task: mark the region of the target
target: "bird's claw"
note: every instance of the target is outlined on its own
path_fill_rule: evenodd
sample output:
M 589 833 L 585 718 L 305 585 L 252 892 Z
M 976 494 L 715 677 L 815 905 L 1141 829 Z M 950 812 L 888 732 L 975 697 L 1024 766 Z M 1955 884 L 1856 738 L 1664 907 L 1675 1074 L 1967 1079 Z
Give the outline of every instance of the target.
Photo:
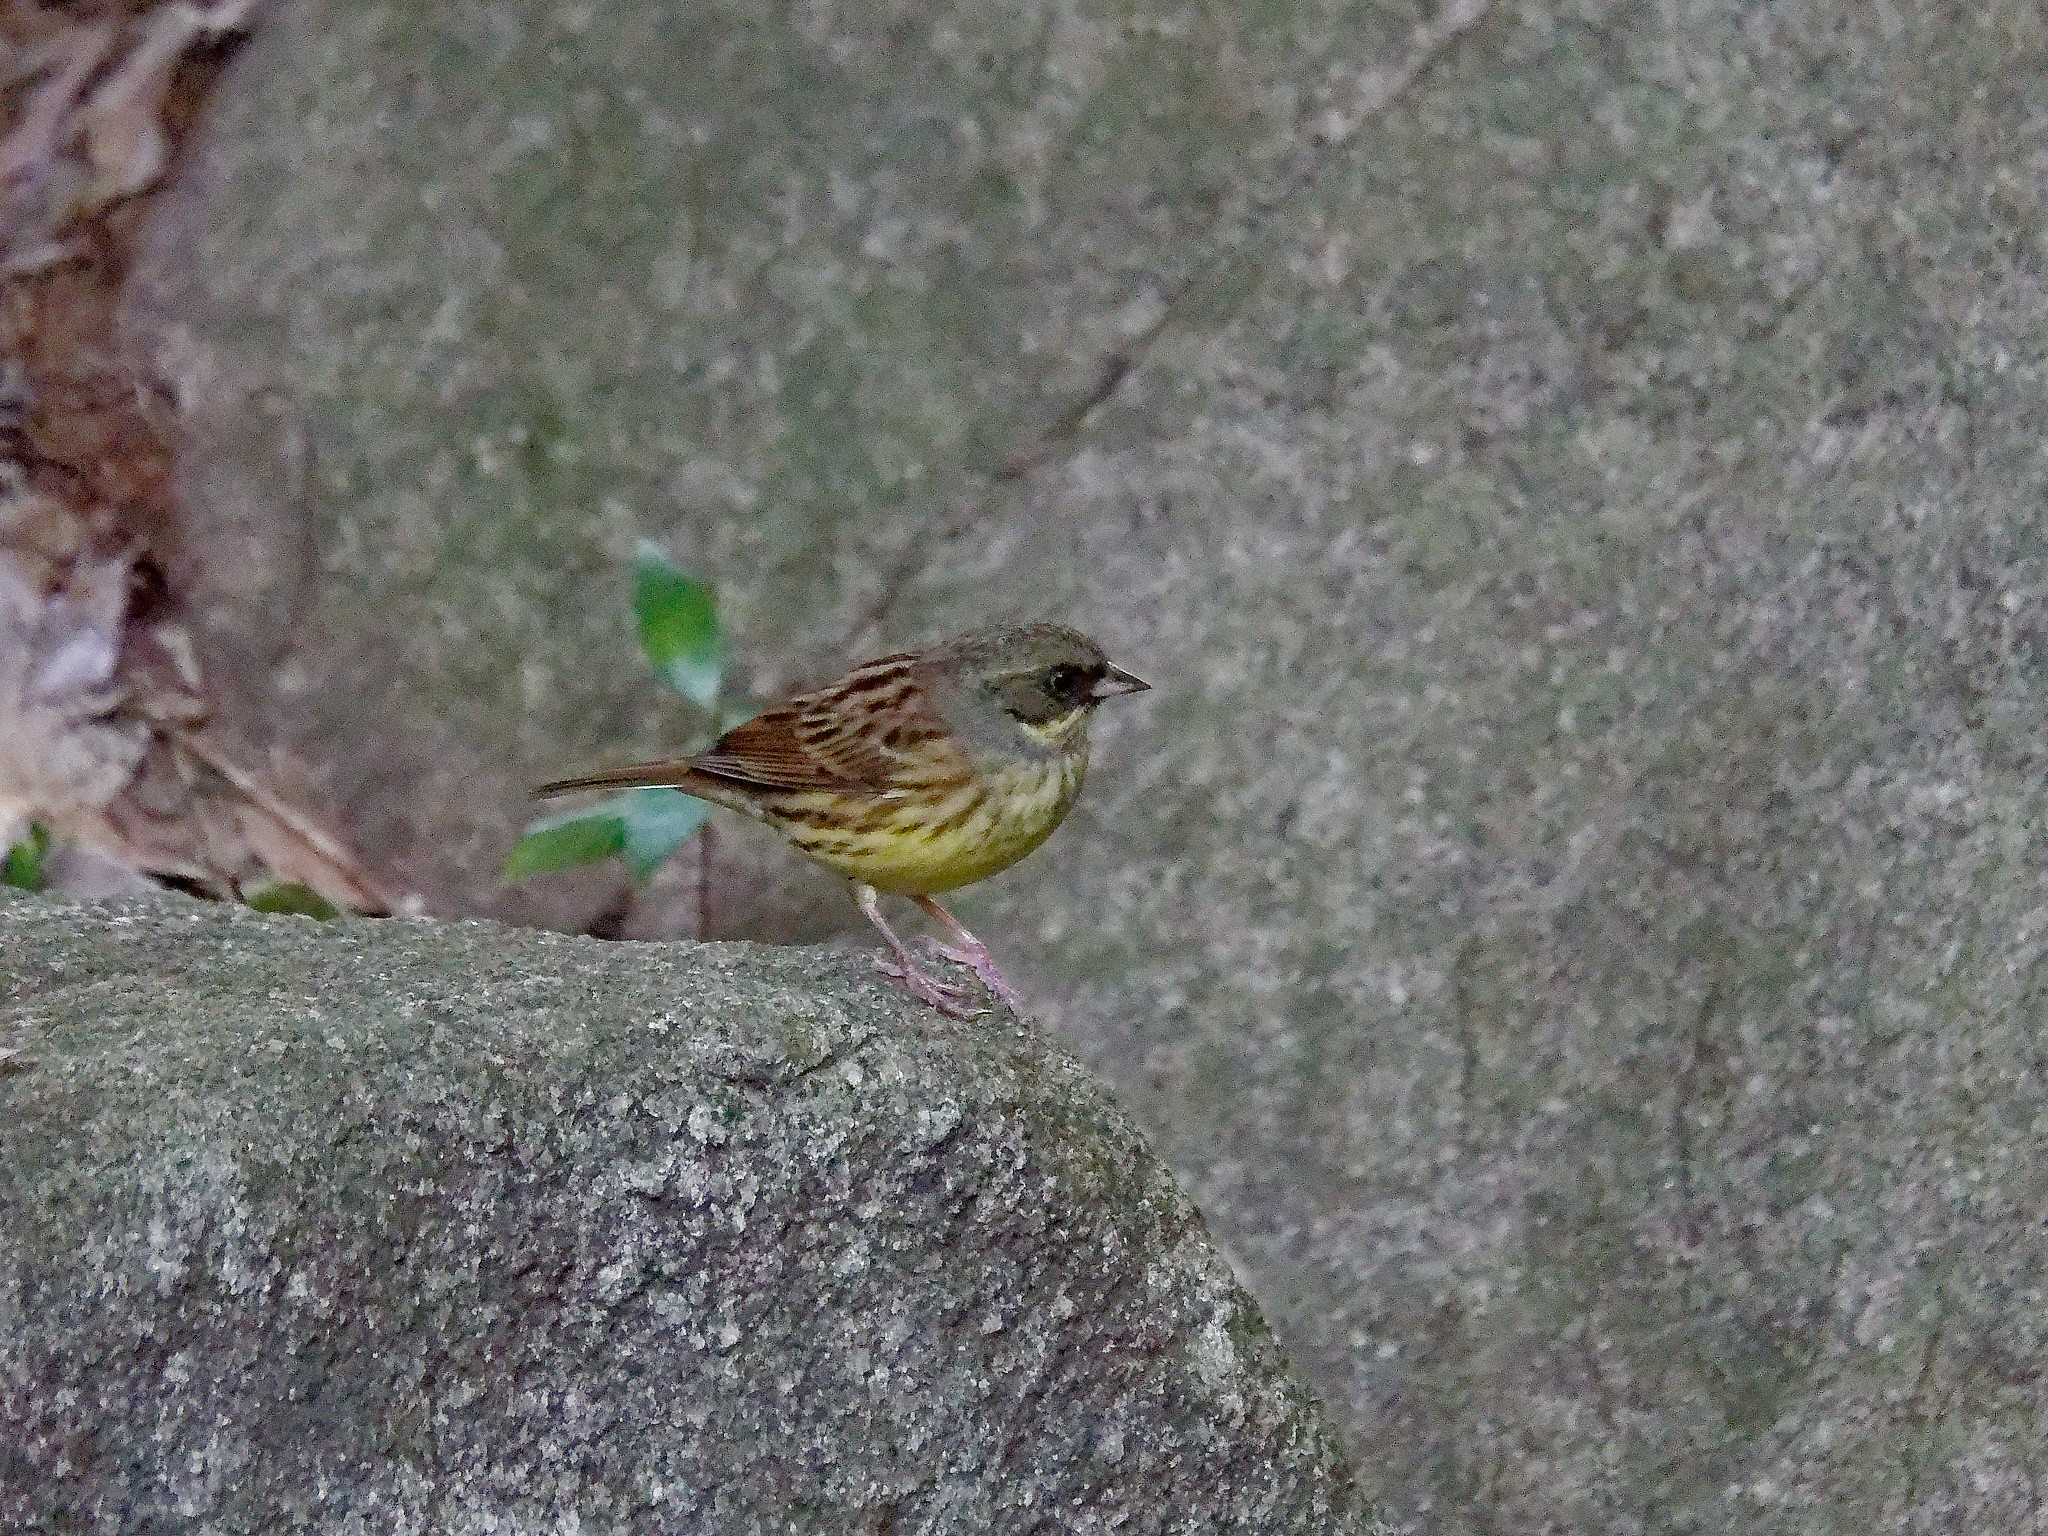
M 988 950 L 983 946 L 950 946 L 938 939 L 926 937 L 921 942 L 930 957 L 965 968 L 978 979 L 996 999 L 1011 1011 L 1021 1016 L 1025 1011 L 1021 998 L 1001 974 Z
M 987 1010 L 965 1006 L 965 988 L 938 979 L 909 963 L 877 957 L 875 963 L 878 972 L 894 981 L 907 992 L 947 1016 L 958 1019 L 970 1019 L 982 1016 Z

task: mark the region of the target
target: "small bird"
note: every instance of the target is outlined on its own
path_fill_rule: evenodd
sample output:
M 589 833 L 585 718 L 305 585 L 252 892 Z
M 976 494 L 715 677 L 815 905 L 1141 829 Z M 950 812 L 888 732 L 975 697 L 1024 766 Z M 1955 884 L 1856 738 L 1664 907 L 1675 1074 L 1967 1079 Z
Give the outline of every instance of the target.
M 914 996 L 952 1016 L 967 1017 L 962 989 L 923 970 L 881 913 L 879 893 L 905 894 L 942 926 L 953 942 L 934 946 L 938 955 L 968 969 L 1006 1006 L 1021 1006 L 984 945 L 932 897 L 1004 870 L 1037 848 L 1061 823 L 1081 789 L 1089 757 L 1088 723 L 1098 703 L 1151 686 L 1109 661 L 1094 641 L 1067 626 L 1039 623 L 977 630 L 920 651 L 893 654 L 864 663 L 829 685 L 775 704 L 692 757 L 632 765 L 542 784 L 537 797 L 597 788 L 670 787 L 768 823 L 801 852 L 850 879 L 859 908 L 885 938 L 894 959 L 877 965 Z

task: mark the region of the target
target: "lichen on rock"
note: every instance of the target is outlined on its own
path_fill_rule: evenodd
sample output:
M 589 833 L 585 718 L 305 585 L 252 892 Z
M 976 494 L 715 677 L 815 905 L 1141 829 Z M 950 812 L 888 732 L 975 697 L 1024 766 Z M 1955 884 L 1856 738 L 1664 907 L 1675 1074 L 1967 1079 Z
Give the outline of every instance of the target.
M 0 1527 L 137 1529 L 180 1520 L 215 1530 L 654 1530 L 1336 1532 L 1368 1529 L 1332 1442 L 1187 1202 L 1099 1086 L 1032 1027 L 1007 1018 L 958 1024 L 907 1002 L 838 951 L 597 944 L 476 925 L 313 923 L 195 905 L 89 908 L 0 903 L 0 1042 L 22 1065 L 0 1085 Z

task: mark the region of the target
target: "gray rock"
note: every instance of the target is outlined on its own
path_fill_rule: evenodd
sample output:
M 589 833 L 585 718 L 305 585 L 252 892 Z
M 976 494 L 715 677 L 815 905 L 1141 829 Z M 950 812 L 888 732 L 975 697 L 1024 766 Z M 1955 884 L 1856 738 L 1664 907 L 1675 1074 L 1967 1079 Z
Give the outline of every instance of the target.
M 843 954 L 753 947 L 621 947 L 471 926 L 322 924 L 189 907 L 70 908 L 17 900 L 0 906 L 0 1131 L 0 1524 L 16 1530 L 838 1532 L 1368 1531 L 1318 1418 L 1172 1180 L 1084 1072 L 1012 1019 L 953 1024 L 904 1001 Z
M 1176 1166 L 1359 1448 L 1368 1489 L 1457 1529 L 1812 1532 L 2014 1528 L 2041 1484 L 2038 1097 L 2043 688 L 2048 310 L 2040 269 L 2047 48 L 2040 8 L 1575 1 L 1414 5 L 823 7 L 663 33 L 670 6 L 306 7 L 252 50 L 182 215 L 164 226 L 162 305 L 198 409 L 199 499 L 230 524 L 311 464 L 279 548 L 304 551 L 304 605 L 221 605 L 298 669 L 250 686 L 351 791 L 368 833 L 466 899 L 516 821 L 515 780 L 654 745 L 665 727 L 605 581 L 644 532 L 719 580 L 759 692 L 866 650 L 1032 609 L 1081 623 L 1160 688 L 1113 719 L 1074 823 L 1044 853 L 961 903 Z M 721 842 L 718 925 L 761 938 L 818 933 L 839 920 L 838 892 L 747 829 Z M 1079 423 L 1008 480 L 995 469 L 1063 417 Z M 318 451 L 279 454 L 252 399 Z M 689 921 L 661 891 L 646 923 Z

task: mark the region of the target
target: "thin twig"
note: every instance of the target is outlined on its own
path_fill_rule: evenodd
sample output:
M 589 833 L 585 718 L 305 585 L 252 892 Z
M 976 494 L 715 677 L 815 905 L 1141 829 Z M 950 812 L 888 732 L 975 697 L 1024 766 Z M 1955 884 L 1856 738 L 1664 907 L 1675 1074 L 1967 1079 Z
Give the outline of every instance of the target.
M 711 921 L 712 880 L 711 875 L 715 830 L 712 822 L 706 821 L 698 831 L 699 856 L 697 869 L 696 914 L 696 939 L 702 943 L 710 937 Z

